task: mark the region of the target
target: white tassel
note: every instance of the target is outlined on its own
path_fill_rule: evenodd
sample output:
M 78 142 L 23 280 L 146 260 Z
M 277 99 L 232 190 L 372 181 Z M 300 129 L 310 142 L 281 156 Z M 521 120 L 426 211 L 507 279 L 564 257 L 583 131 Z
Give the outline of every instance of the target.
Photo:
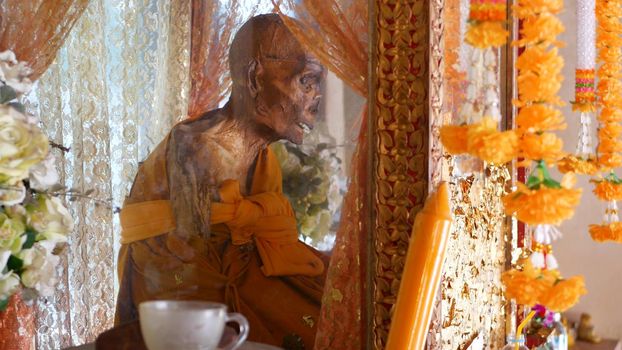
M 534 233 L 533 238 L 535 242 L 544 244 L 547 238 L 546 226 L 544 225 L 537 225 L 534 230 Z
M 546 255 L 546 268 L 550 270 L 554 270 L 558 268 L 559 266 L 557 260 L 552 253 L 550 253 Z
M 545 258 L 543 253 L 538 251 L 531 253 L 530 259 L 532 264 L 534 268 L 543 268 L 546 266 L 545 263 Z

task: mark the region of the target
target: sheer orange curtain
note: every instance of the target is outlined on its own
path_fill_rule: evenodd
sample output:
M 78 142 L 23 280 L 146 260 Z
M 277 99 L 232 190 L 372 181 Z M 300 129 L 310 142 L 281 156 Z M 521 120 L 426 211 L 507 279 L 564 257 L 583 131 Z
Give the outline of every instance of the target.
M 362 117 L 361 129 L 356 151 L 353 158 L 348 191 L 343 204 L 341 220 L 328 271 L 315 346 L 315 350 L 332 349 L 361 349 L 364 343 L 366 328 L 364 301 L 366 267 L 365 244 L 369 233 L 366 220 L 368 209 L 366 204 L 367 192 L 367 129 L 365 108 Z M 276 9 L 281 14 L 284 21 L 300 42 L 313 52 L 323 64 L 363 97 L 367 97 L 368 47 L 368 20 L 367 1 L 361 0 L 273 0 Z M 352 336 L 355 331 L 359 336 Z
M 231 84 L 229 75 L 228 54 L 228 49 L 233 38 L 240 26 L 253 16 L 266 11 L 266 2 L 237 0 L 238 1 L 216 0 L 192 0 L 191 64 L 190 69 L 191 88 L 188 112 L 190 118 L 196 117 L 207 111 L 218 107 L 218 105 L 229 93 Z
M 2 0 L 0 4 L 0 52 L 9 49 L 13 51 L 19 61 L 27 61 L 33 70 L 30 79 L 34 81 L 43 73 L 52 62 L 67 35 L 88 4 L 88 0 L 65 0 L 61 1 L 39 0 Z
M 11 50 L 15 53 L 18 60 L 28 62 L 33 71 L 30 79 L 35 82 L 52 62 L 67 35 L 88 4 L 88 0 L 67 0 L 61 1 L 39 0 L 2 0 L 0 4 L 0 51 Z M 34 349 L 35 323 L 33 308 L 28 306 L 17 295 L 10 299 L 9 307 L 5 311 L 0 313 L 0 349 L 18 349 L 23 350 Z

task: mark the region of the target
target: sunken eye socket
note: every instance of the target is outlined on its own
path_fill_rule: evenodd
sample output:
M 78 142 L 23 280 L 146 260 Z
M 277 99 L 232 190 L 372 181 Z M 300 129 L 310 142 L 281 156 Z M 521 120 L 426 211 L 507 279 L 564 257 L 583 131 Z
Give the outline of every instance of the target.
M 306 74 L 301 77 L 299 81 L 305 88 L 306 89 L 310 89 L 315 85 L 319 84 L 319 76 L 318 76 L 314 74 Z

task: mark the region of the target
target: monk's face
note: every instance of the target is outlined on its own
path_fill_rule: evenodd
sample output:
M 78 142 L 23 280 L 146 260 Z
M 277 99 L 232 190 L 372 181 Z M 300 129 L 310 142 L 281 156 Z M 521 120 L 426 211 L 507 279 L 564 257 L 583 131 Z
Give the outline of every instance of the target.
M 304 134 L 310 131 L 314 126 L 320 103 L 320 87 L 325 74 L 324 69 L 317 59 L 306 55 L 298 59 L 266 59 L 262 60 L 257 79 L 260 87 L 257 95 L 258 112 L 256 116 L 256 122 L 270 130 L 273 139 L 285 139 L 296 144 L 302 144 Z

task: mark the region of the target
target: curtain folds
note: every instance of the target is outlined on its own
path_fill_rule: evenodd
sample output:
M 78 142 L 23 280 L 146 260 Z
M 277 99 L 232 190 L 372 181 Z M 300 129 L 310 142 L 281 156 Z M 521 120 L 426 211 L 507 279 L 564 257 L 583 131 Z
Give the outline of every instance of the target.
M 188 116 L 192 118 L 200 115 L 205 112 L 218 107 L 220 102 L 224 101 L 230 91 L 231 83 L 229 75 L 228 52 L 229 47 L 237 30 L 250 18 L 258 14 L 270 12 L 271 8 L 269 0 L 258 1 L 244 0 L 235 1 L 219 0 L 192 0 L 192 41 L 190 74 L 191 78 L 191 90 L 188 111 Z
M 34 73 L 29 78 L 34 81 L 38 79 L 53 61 L 58 50 L 62 45 L 66 37 L 88 4 L 89 0 L 68 0 L 60 1 L 38 0 L 5 0 L 0 2 L 0 51 L 10 49 L 15 53 L 18 60 L 29 62 Z
M 366 309 L 365 291 L 366 271 L 366 247 L 369 230 L 366 219 L 369 211 L 366 204 L 367 192 L 367 109 L 365 108 L 361 117 L 361 124 L 357 147 L 353 157 L 349 185 L 342 209 L 342 214 L 330 263 L 328 270 L 315 346 L 315 350 L 334 349 L 361 349 L 364 344 L 367 320 L 365 319 Z M 318 59 L 361 96 L 367 98 L 368 55 L 368 15 L 367 2 L 362 0 L 272 0 L 287 26 L 297 38 L 302 43 L 316 55 Z M 352 337 L 353 332 L 359 336 Z
M 86 8 L 88 0 L 47 1 L 42 0 L 5 0 L 0 2 L 0 51 L 11 50 L 15 53 L 18 60 L 29 62 L 33 72 L 29 78 L 33 81 L 37 80 L 50 65 L 69 32 Z M 18 294 L 11 298 L 9 308 L 0 314 L 0 348 L 27 350 L 36 348 L 35 336 L 37 324 L 35 308 L 25 304 Z
M 282 17 L 288 27 L 298 39 L 302 43 L 315 54 L 324 65 L 363 97 L 367 98 L 368 42 L 368 2 L 361 0 L 272 0 L 277 11 L 281 14 L 288 15 Z
M 112 326 L 117 286 L 116 265 L 120 227 L 115 208 L 119 208 L 129 190 L 138 166 L 155 147 L 175 123 L 186 117 L 189 93 L 191 0 L 91 0 L 56 56 L 54 62 L 40 78 L 35 88 L 27 97 L 27 107 L 40 116 L 50 140 L 69 148 L 68 153 L 55 149 L 62 183 L 83 193 L 94 190 L 88 197 L 71 201 L 69 207 L 76 224 L 61 264 L 60 282 L 54 297 L 37 301 L 36 349 L 57 349 L 93 341 L 98 334 Z

